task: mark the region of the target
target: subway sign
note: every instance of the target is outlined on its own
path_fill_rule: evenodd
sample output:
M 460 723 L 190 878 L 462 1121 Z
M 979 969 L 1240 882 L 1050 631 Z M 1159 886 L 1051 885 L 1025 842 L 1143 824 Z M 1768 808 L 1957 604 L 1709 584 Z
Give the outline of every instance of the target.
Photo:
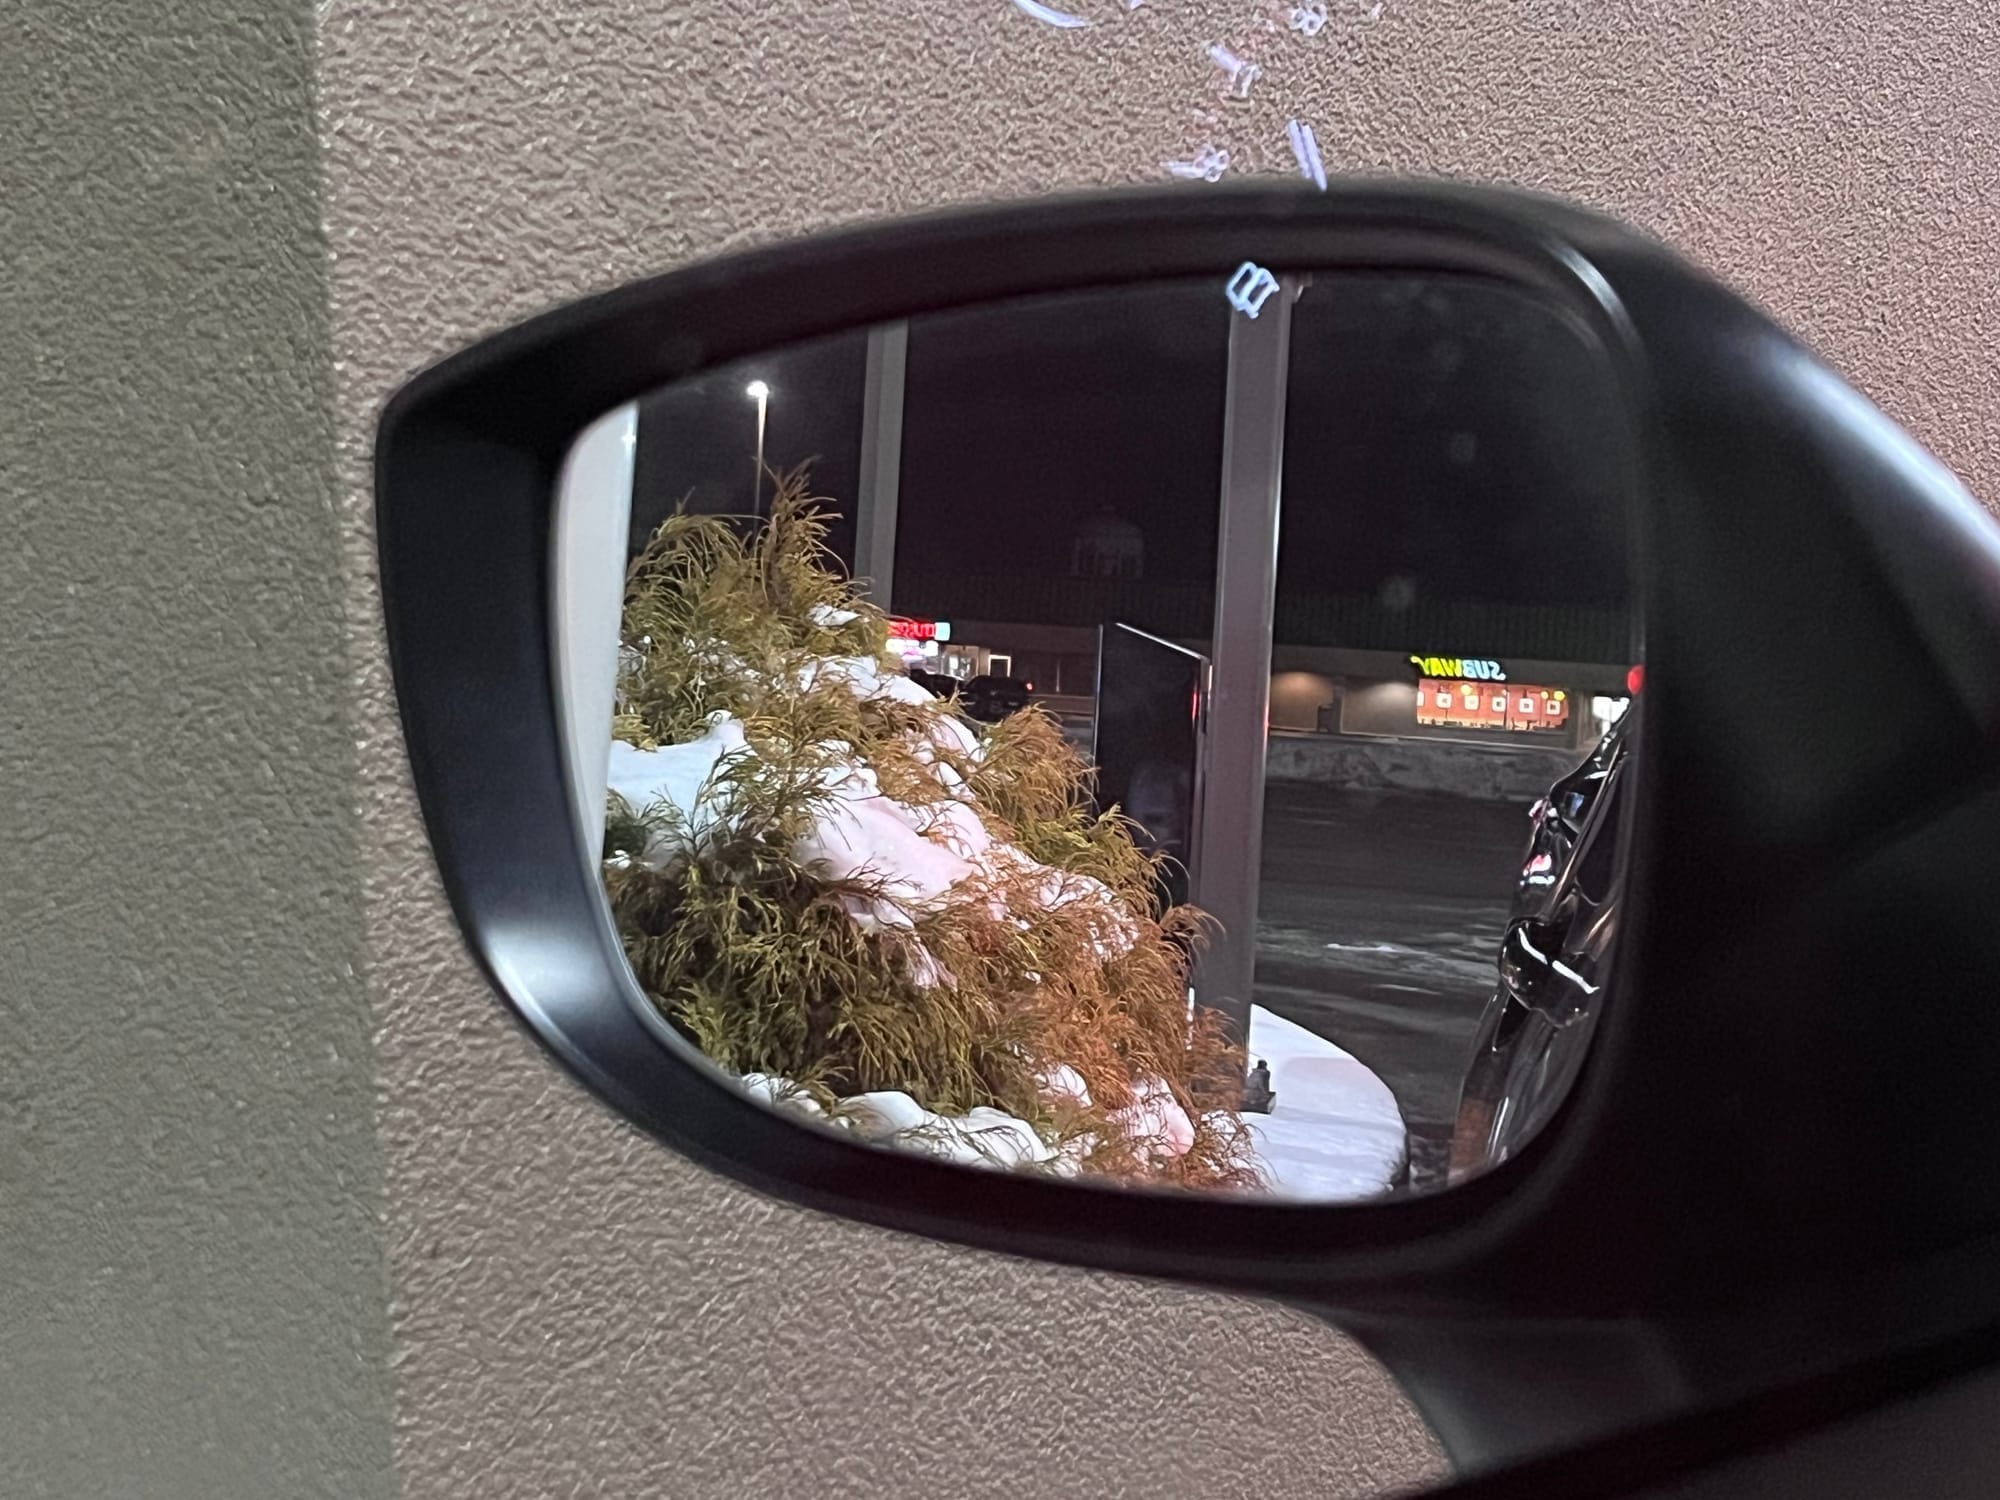
M 1507 674 L 1500 662 L 1490 659 L 1462 658 L 1448 658 L 1412 655 L 1407 659 L 1426 678 L 1503 682 L 1507 680 Z
M 888 637 L 893 640 L 950 642 L 951 634 L 950 622 L 920 620 L 904 618 L 891 618 L 888 623 Z

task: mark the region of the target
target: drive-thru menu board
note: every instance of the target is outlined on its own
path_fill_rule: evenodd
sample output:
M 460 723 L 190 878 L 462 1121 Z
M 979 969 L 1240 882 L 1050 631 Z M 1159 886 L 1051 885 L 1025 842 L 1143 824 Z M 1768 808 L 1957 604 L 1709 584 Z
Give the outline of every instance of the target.
M 1571 704 L 1566 690 L 1500 681 L 1457 680 L 1423 677 L 1418 684 L 1417 722 L 1422 726 L 1495 730 L 1553 731 L 1566 725 Z

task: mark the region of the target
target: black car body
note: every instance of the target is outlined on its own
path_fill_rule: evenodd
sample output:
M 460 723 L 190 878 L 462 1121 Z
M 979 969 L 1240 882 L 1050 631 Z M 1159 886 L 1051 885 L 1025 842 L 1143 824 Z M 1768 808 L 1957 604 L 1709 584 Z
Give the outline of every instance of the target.
M 914 667 L 909 669 L 907 674 L 911 680 L 940 699 L 954 699 L 959 696 L 962 686 L 960 680 L 945 673 L 937 673 Z
M 1617 930 L 1620 878 L 1621 791 L 1631 784 L 1636 706 L 1608 729 L 1600 743 L 1578 767 L 1555 783 L 1530 812 L 1531 831 L 1500 952 L 1496 990 L 1484 1014 L 1460 1097 L 1449 1170 L 1454 1181 L 1504 1159 L 1535 1133 L 1566 1094 L 1587 1047 Z
M 1032 684 L 1010 676 L 982 675 L 971 678 L 965 685 L 960 700 L 968 716 L 981 722 L 994 723 L 1026 707 L 1030 700 Z

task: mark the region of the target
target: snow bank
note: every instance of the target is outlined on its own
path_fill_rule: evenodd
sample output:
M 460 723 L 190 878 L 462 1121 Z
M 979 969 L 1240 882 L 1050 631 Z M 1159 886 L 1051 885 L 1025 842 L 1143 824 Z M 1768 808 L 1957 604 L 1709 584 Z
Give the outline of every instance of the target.
M 977 1107 L 959 1116 L 944 1116 L 926 1109 L 905 1092 L 881 1091 L 841 1100 L 834 1117 L 868 1140 L 891 1141 L 900 1148 L 932 1154 L 960 1164 L 1011 1169 L 1053 1162 L 1058 1152 L 1028 1122 L 991 1107 Z
M 860 699 L 885 699 L 917 705 L 936 703 L 935 696 L 903 673 L 887 669 L 878 658 L 866 656 L 816 658 L 799 672 L 799 685 L 809 690 L 826 681 L 843 681 Z
M 977 1107 L 961 1115 L 946 1115 L 927 1109 L 905 1091 L 882 1090 L 837 1099 L 831 1112 L 787 1079 L 754 1073 L 742 1076 L 744 1089 L 760 1102 L 853 1132 L 870 1142 L 935 1156 L 960 1164 L 1008 1169 L 1043 1167 L 1065 1176 L 1076 1172 L 1097 1138 L 1088 1137 L 1059 1145 L 1044 1138 L 1032 1123 L 992 1107 Z M 1162 1080 L 1148 1079 L 1139 1084 L 1135 1104 L 1112 1115 L 1113 1124 L 1146 1141 L 1146 1156 L 1174 1158 L 1193 1147 L 1193 1123 Z M 1054 1099 L 1089 1104 L 1088 1086 L 1074 1068 L 1059 1063 L 1039 1075 L 1044 1093 Z
M 1111 1122 L 1139 1143 L 1138 1154 L 1142 1160 L 1180 1157 L 1194 1146 L 1194 1124 L 1164 1081 L 1156 1078 L 1142 1079 L 1135 1089 L 1135 1103 L 1110 1114 Z
M 982 745 L 971 727 L 941 713 L 913 745 L 949 796 L 914 806 L 883 795 L 875 772 L 844 742 L 819 745 L 823 799 L 791 852 L 827 882 L 859 887 L 842 898 L 847 913 L 864 931 L 901 933 L 910 974 L 921 985 L 953 982 L 912 933 L 916 920 L 965 882 L 1024 884 L 1044 911 L 1085 903 L 1100 959 L 1122 955 L 1139 939 L 1138 925 L 1101 880 L 1048 867 L 992 835 L 946 756 L 977 760 Z M 1279 1102 L 1273 1115 L 1250 1120 L 1260 1165 L 1278 1193 L 1318 1199 L 1368 1196 L 1386 1187 L 1401 1164 L 1404 1129 L 1392 1096 L 1373 1074 L 1337 1047 L 1260 1009 L 1253 1012 L 1251 1053 L 1269 1061 Z M 787 1081 L 752 1074 L 744 1086 L 764 1101 L 884 1142 L 972 1165 L 1074 1171 L 1085 1142 L 1060 1151 L 1028 1122 L 990 1108 L 950 1117 L 930 1111 L 904 1092 L 882 1091 L 840 1100 L 831 1113 Z M 717 774 L 755 754 L 739 721 L 719 713 L 696 740 L 650 750 L 612 743 L 607 786 L 641 815 L 668 806 L 677 815 L 630 856 L 662 869 L 711 837 L 739 812 Z M 1156 1157 L 1178 1157 L 1193 1148 L 1194 1124 L 1163 1081 L 1147 1078 L 1110 1122 Z M 827 657 L 800 669 L 804 685 L 837 679 L 863 698 L 933 704 L 929 692 L 870 657 Z M 1088 1091 L 1073 1067 L 1054 1063 L 1043 1075 L 1046 1094 L 1088 1105 Z M 828 610 L 823 626 L 847 623 Z
M 1392 1092 L 1370 1069 L 1332 1042 L 1260 1007 L 1251 1007 L 1249 1057 L 1268 1062 L 1277 1102 L 1269 1115 L 1246 1114 L 1259 1164 L 1274 1195 L 1318 1202 L 1350 1201 L 1378 1196 L 1391 1188 L 1406 1161 L 1407 1130 Z
M 609 749 L 607 787 L 640 814 L 663 802 L 680 813 L 682 840 L 673 841 L 654 836 L 646 849 L 623 852 L 657 866 L 668 862 L 689 843 L 700 843 L 728 813 L 718 796 L 706 795 L 716 771 L 727 761 L 750 754 L 740 722 L 721 715 L 701 737 L 689 742 L 648 751 L 614 739 Z
M 1053 1164 L 1060 1171 L 1059 1152 L 1026 1121 L 991 1107 L 977 1107 L 962 1115 L 948 1116 L 928 1110 L 903 1091 L 877 1091 L 840 1099 L 831 1113 L 788 1080 L 755 1073 L 743 1076 L 743 1085 L 758 1101 L 848 1130 L 871 1142 L 927 1154 L 964 1165 L 1009 1169 Z
M 953 795 L 928 804 L 908 805 L 882 794 L 875 772 L 842 742 L 819 746 L 828 763 L 820 782 L 827 794 L 792 853 L 827 882 L 871 886 L 869 893 L 844 897 L 845 909 L 865 931 L 910 930 L 918 916 L 937 907 L 952 889 L 971 878 L 1032 880 L 1035 903 L 1047 911 L 1086 901 L 1100 914 L 1091 934 L 1100 957 L 1119 956 L 1136 942 L 1137 930 L 1108 887 L 1089 875 L 1067 873 L 1035 861 L 1017 848 L 994 840 L 972 802 Z M 719 713 L 701 737 L 689 742 L 648 750 L 613 741 L 607 786 L 643 815 L 669 805 L 678 815 L 671 829 L 655 830 L 645 849 L 624 852 L 660 869 L 697 847 L 735 813 L 728 796 L 713 783 L 718 771 L 756 753 L 746 742 L 741 722 Z M 821 658 L 812 669 L 834 673 L 864 695 L 934 699 L 919 684 L 880 671 L 871 658 Z M 918 751 L 938 774 L 941 790 L 958 791 L 963 781 L 937 753 L 940 749 L 973 756 L 980 747 L 974 731 L 950 716 L 940 716 Z M 950 978 L 913 944 L 913 968 L 926 984 Z
M 1043 1096 L 1060 1103 L 1067 1103 L 1086 1110 L 1091 1107 L 1092 1102 L 1087 1083 L 1079 1072 L 1068 1064 L 1058 1064 L 1042 1069 L 1034 1080 Z
M 820 877 L 833 882 L 860 882 L 872 887 L 870 894 L 845 897 L 845 908 L 865 931 L 912 928 L 916 914 L 936 905 L 956 885 L 977 873 L 977 864 L 953 850 L 947 839 L 926 837 L 927 817 L 880 793 L 873 771 L 855 762 L 832 782 L 811 826 L 794 845 L 793 855 Z
M 760 1073 L 744 1074 L 740 1081 L 746 1090 L 760 1102 L 778 1108 L 788 1109 L 812 1118 L 825 1120 L 826 1112 L 816 1099 L 788 1079 Z
M 847 912 L 864 930 L 909 933 L 918 917 L 966 880 L 1029 877 L 1044 910 L 1086 901 L 1103 915 L 1094 937 L 1101 957 L 1124 953 L 1137 938 L 1133 924 L 1101 881 L 1047 867 L 991 836 L 973 803 L 954 797 L 911 807 L 882 794 L 874 773 L 843 745 L 827 745 L 826 799 L 793 853 L 826 880 L 870 887 L 845 899 Z M 1323 1202 L 1369 1198 L 1388 1190 L 1404 1163 L 1407 1133 L 1393 1094 L 1370 1070 L 1338 1046 L 1260 1007 L 1252 1007 L 1249 1054 L 1269 1064 L 1277 1102 L 1271 1114 L 1246 1116 L 1261 1172 L 1279 1196 Z M 720 714 L 699 738 L 647 751 L 617 741 L 611 745 L 607 786 L 638 811 L 669 805 L 679 814 L 673 831 L 655 833 L 645 850 L 625 853 L 662 867 L 708 837 L 735 812 L 713 778 L 727 766 L 754 754 L 738 721 Z M 906 1094 L 884 1092 L 842 1101 L 836 1121 L 863 1135 L 976 1166 L 1070 1165 L 1027 1122 L 989 1108 L 950 1118 L 925 1110 Z M 1177 1156 L 1193 1145 L 1193 1122 L 1157 1080 L 1140 1084 L 1139 1097 L 1113 1120 L 1159 1155 Z M 905 939 L 909 973 L 920 985 L 951 983 L 949 975 L 912 934 Z M 813 1101 L 782 1082 L 754 1077 L 745 1084 L 776 1105 L 824 1114 Z M 874 691 L 885 679 L 866 658 L 835 658 L 828 662 L 859 690 Z M 1089 1097 L 1074 1069 L 1056 1064 L 1045 1079 L 1051 1097 Z M 954 719 L 939 719 L 955 750 L 971 732 Z
M 1265 1191 L 1274 1196 L 1320 1203 L 1363 1200 L 1389 1191 L 1405 1163 L 1406 1130 L 1393 1094 L 1373 1072 L 1338 1046 L 1260 1007 L 1252 1007 L 1251 1056 L 1270 1065 L 1278 1102 L 1269 1115 L 1245 1115 Z M 879 1091 L 838 1100 L 831 1114 L 787 1081 L 751 1073 L 742 1083 L 759 1100 L 852 1132 L 873 1143 L 929 1154 L 956 1163 L 1002 1169 L 1037 1167 L 1063 1175 L 1073 1174 L 1093 1142 L 1084 1139 L 1061 1148 L 1043 1139 L 1029 1122 L 996 1109 L 978 1108 L 956 1117 L 932 1112 L 901 1091 Z M 1193 1145 L 1193 1123 L 1158 1079 L 1141 1083 L 1135 1103 L 1113 1117 L 1114 1123 L 1149 1142 L 1157 1156 L 1178 1156 Z M 1047 1067 L 1040 1078 L 1045 1095 L 1087 1104 L 1089 1096 L 1082 1077 L 1066 1064 Z

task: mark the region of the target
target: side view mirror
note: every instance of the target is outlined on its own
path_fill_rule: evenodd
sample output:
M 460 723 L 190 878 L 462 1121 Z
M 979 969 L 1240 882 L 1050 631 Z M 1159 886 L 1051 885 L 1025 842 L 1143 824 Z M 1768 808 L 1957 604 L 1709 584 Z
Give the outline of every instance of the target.
M 878 1225 L 1007 1252 L 1290 1299 L 1354 1331 L 1401 1377 L 1465 1470 L 1943 1345 L 1990 1316 L 1978 1251 L 2000 1219 L 1997 951 L 1983 939 L 2000 827 L 2000 531 L 1937 463 L 1758 312 L 1632 230 L 1548 200 L 1495 190 L 1377 184 L 1117 193 L 887 223 L 706 263 L 544 314 L 417 375 L 382 414 L 375 470 L 385 618 L 416 786 L 457 919 L 501 999 L 574 1076 L 669 1147 L 762 1192 Z

